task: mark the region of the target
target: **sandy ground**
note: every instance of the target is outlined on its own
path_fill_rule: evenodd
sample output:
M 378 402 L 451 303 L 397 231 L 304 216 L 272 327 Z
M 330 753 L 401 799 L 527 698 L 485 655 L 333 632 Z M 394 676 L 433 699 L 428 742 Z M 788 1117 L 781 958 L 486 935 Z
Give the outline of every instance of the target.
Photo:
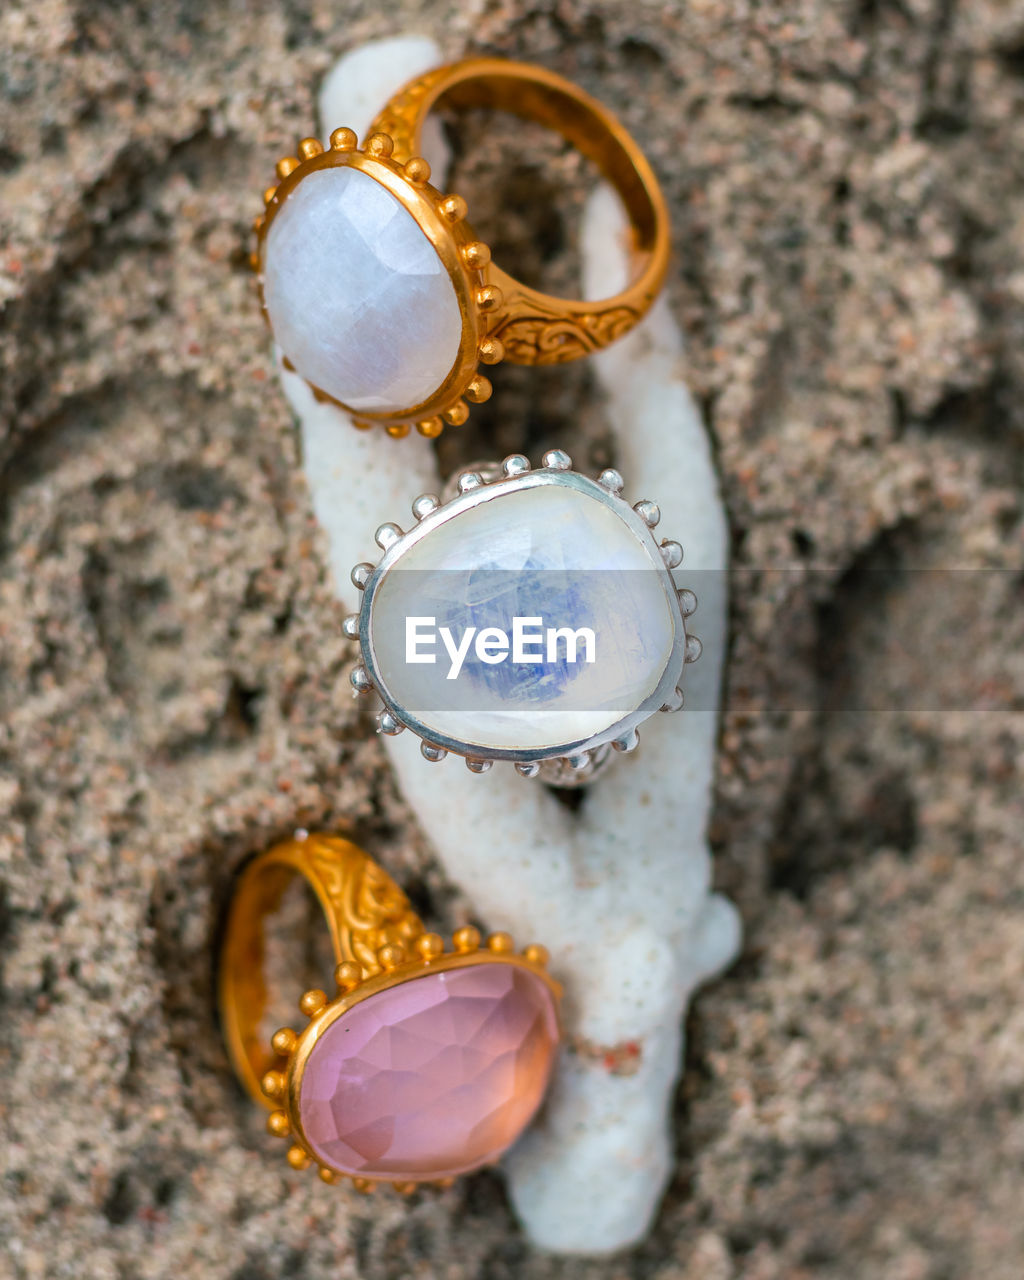
M 1024 860 L 1020 855 L 1024 677 L 1021 493 L 1024 421 L 1024 5 L 993 0 L 792 0 L 782 3 L 399 0 L 396 4 L 4 1 L 0 23 L 0 1277 L 90 1280 L 508 1280 L 1018 1280 L 1024 1270 Z M 473 910 L 445 881 L 391 786 L 379 748 L 351 704 L 343 674 L 349 658 L 247 265 L 248 229 L 276 159 L 311 129 L 314 85 L 333 57 L 358 41 L 404 28 L 433 33 L 453 56 L 470 49 L 531 58 L 575 78 L 620 113 L 651 156 L 672 201 L 676 251 L 670 290 L 690 343 L 690 376 L 714 431 L 736 545 L 733 626 L 714 833 L 719 883 L 739 901 L 748 931 L 744 958 L 695 1007 L 677 1112 L 678 1174 L 649 1242 L 615 1260 L 556 1261 L 526 1248 L 493 1174 L 438 1195 L 365 1198 L 290 1174 L 231 1075 L 220 1045 L 210 990 L 217 920 L 238 861 L 299 824 L 354 832 L 402 879 L 433 923 L 450 928 Z M 573 157 L 529 130 L 460 127 L 459 183 L 485 236 L 532 278 L 572 281 L 573 219 L 585 175 Z M 591 466 L 607 461 L 607 436 L 585 366 L 536 372 L 497 368 L 495 397 L 469 433 L 443 441 L 445 460 L 564 443 Z

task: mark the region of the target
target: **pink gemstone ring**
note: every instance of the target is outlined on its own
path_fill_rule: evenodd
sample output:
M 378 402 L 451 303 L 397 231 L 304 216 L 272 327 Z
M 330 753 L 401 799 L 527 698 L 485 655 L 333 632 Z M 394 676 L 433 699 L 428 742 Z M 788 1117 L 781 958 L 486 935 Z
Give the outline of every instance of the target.
M 495 932 L 484 942 L 475 927 L 458 929 L 449 952 L 438 934 L 427 932 L 400 888 L 362 849 L 339 837 L 301 833 L 251 860 L 242 870 L 228 911 L 221 953 L 219 996 L 225 1041 L 236 1072 L 249 1094 L 270 1108 L 269 1132 L 289 1141 L 288 1163 L 299 1171 L 315 1164 L 327 1184 L 347 1178 L 365 1192 L 383 1181 L 406 1193 L 423 1183 L 446 1185 L 455 1177 L 496 1162 L 524 1131 L 541 1105 L 554 1068 L 560 1036 L 558 1008 L 562 988 L 546 973 L 547 952 L 537 945 L 517 952 L 509 935 Z M 264 967 L 264 925 L 297 875 L 311 887 L 325 913 L 336 958 L 334 998 L 318 988 L 306 991 L 298 1005 L 308 1021 L 303 1030 L 279 1029 L 267 1043 L 260 1029 L 269 1003 Z

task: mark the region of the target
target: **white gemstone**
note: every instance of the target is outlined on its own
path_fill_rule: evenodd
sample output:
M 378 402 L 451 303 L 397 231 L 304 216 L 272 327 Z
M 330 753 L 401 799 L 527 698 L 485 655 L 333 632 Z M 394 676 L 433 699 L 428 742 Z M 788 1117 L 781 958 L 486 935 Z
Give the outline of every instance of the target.
M 456 362 L 463 326 L 454 286 L 431 242 L 408 211 L 385 187 L 358 169 L 337 167 L 313 171 L 300 181 L 274 217 L 266 238 L 263 266 L 264 299 L 275 339 L 302 377 L 354 410 L 373 413 L 407 410 L 423 403 L 440 387 Z
M 681 623 L 673 589 L 650 535 L 633 529 L 607 501 L 608 496 L 557 482 L 494 493 L 441 521 L 429 516 L 377 585 L 370 605 L 369 640 L 377 671 L 390 698 L 434 740 L 449 739 L 480 750 L 555 749 L 604 734 L 643 705 L 663 681 L 670 662 L 681 670 L 682 658 L 672 652 Z M 447 678 L 453 666 L 441 638 L 420 648 L 437 656 L 434 664 L 406 662 L 407 618 L 436 618 L 431 634 L 448 625 L 456 645 L 470 626 L 496 626 L 509 635 L 512 616 L 543 618 L 543 627 L 593 628 L 596 662 L 567 663 L 563 644 L 559 663 L 515 664 L 507 660 L 488 663 L 476 657 L 475 640 L 455 681 Z

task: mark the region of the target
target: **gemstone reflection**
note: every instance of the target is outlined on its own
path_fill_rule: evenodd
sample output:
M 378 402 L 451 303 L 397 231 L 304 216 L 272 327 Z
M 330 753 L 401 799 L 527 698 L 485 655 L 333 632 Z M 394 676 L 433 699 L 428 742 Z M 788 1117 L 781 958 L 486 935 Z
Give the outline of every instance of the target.
M 312 1049 L 302 1079 L 299 1107 L 303 1131 L 318 1160 L 329 1167 L 355 1176 L 425 1180 L 457 1175 L 494 1161 L 517 1139 L 543 1100 L 559 1039 L 554 997 L 542 978 L 519 965 L 496 962 L 476 964 L 409 980 L 364 999 L 332 1023 Z

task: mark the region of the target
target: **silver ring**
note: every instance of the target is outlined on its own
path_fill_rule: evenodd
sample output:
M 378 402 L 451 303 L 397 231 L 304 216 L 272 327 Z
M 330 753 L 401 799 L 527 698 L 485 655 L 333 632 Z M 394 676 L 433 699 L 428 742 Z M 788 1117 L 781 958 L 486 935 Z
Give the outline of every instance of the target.
M 653 714 L 681 709 L 683 667 L 699 658 L 702 644 L 685 626 L 697 603 L 693 591 L 677 588 L 671 571 L 683 561 L 679 543 L 654 537 L 661 511 L 648 499 L 629 504 L 621 495 L 625 483 L 618 471 L 604 470 L 596 481 L 574 470 L 568 454 L 553 449 L 535 471 L 521 454 L 458 472 L 441 497 L 422 495 L 411 504 L 416 523 L 408 532 L 389 522 L 375 531 L 381 560 L 354 566 L 351 580 L 363 593 L 360 611 L 344 620 L 344 634 L 360 644 L 361 660 L 349 677 L 356 693 L 377 692 L 384 704 L 377 721 L 381 733 L 414 732 L 428 762 L 461 755 L 472 772 L 484 773 L 496 761 L 510 761 L 521 775 L 567 787 L 589 782 L 610 759 L 637 746 L 639 726 Z

